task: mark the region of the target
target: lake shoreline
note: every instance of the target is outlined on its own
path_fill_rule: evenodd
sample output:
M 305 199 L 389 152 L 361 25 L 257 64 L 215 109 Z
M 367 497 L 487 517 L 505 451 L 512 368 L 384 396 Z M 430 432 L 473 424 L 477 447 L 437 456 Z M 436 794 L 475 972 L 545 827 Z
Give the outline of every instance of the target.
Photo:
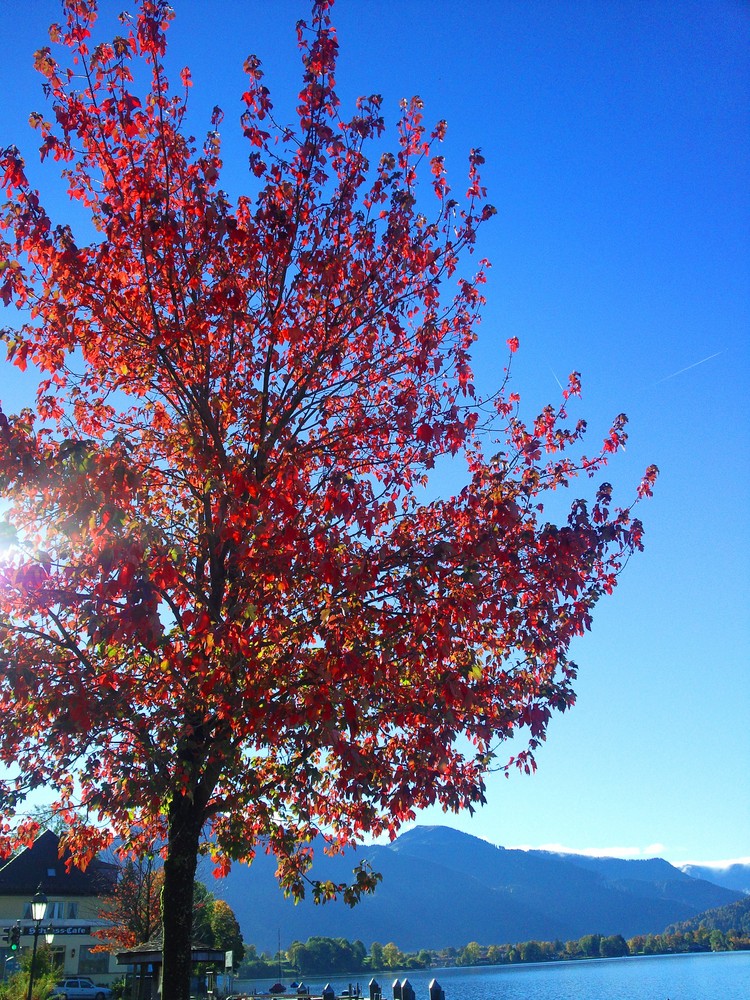
M 534 963 L 464 967 L 450 966 L 416 970 L 383 970 L 363 976 L 361 972 L 350 975 L 338 973 L 329 977 L 318 975 L 304 980 L 312 996 L 319 996 L 324 986 L 330 984 L 338 998 L 342 991 L 359 984 L 365 1000 L 369 997 L 368 983 L 373 977 L 379 983 L 384 1000 L 391 1000 L 394 980 L 408 979 L 414 989 L 416 1000 L 428 1000 L 428 985 L 435 978 L 445 992 L 446 1000 L 497 1000 L 500 989 L 503 1000 L 618 1000 L 626 995 L 629 1000 L 660 1000 L 678 995 L 681 1000 L 724 1000 L 750 994 L 750 951 L 731 952 L 687 953 L 551 961 Z M 265 993 L 270 983 L 258 980 L 235 980 L 235 992 Z

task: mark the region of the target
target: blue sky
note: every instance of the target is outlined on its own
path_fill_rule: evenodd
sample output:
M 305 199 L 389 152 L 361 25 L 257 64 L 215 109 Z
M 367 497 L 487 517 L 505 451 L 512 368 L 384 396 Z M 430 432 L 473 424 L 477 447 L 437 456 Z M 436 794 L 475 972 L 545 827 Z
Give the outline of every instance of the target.
M 446 161 L 456 184 L 462 183 L 467 150 L 480 146 L 487 160 L 483 176 L 499 215 L 483 230 L 479 250 L 493 262 L 476 356 L 480 386 L 489 391 L 501 376 L 509 336 L 522 343 L 512 365 L 527 416 L 559 397 L 559 385 L 573 369 L 583 373 L 584 397 L 575 414 L 587 417 L 592 439 L 598 439 L 621 410 L 630 415 L 630 442 L 607 473 L 625 503 L 649 462 L 662 469 L 656 496 L 642 508 L 647 550 L 630 564 L 615 595 L 597 608 L 593 631 L 574 651 L 581 670 L 576 708 L 553 721 L 536 776 L 491 780 L 488 805 L 471 819 L 427 811 L 419 822 L 445 822 L 504 846 L 560 845 L 572 849 L 705 862 L 750 856 L 749 530 L 750 462 L 746 424 L 750 319 L 750 6 L 740 2 L 553 2 L 340 0 L 334 13 L 342 49 L 337 81 L 345 113 L 359 93 L 382 92 L 387 120 L 394 123 L 401 96 L 421 95 L 427 120 L 448 119 Z M 241 65 L 251 51 L 261 56 L 280 119 L 291 119 L 300 78 L 293 25 L 309 8 L 296 0 L 176 0 L 170 63 L 193 70 L 192 127 L 198 137 L 207 129 L 212 105 L 221 105 L 230 194 L 245 185 L 245 150 L 236 127 L 244 81 Z M 26 118 L 44 104 L 31 60 L 60 8 L 51 0 L 4 0 L 0 5 L 0 145 L 16 144 L 35 162 L 35 139 Z M 19 407 L 30 388 L 2 363 L 0 399 L 7 410 Z M 53 189 L 53 169 L 32 168 L 43 191 Z M 445 492 L 459 485 L 447 473 L 434 487 Z M 105 0 L 104 10 L 118 12 L 124 0 Z

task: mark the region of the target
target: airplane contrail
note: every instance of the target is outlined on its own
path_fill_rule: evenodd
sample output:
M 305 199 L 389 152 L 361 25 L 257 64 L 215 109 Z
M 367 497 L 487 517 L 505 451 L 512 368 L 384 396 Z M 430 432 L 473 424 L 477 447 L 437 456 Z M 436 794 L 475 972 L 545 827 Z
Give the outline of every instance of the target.
M 666 376 L 658 380 L 652 384 L 657 385 L 680 375 L 700 365 L 709 361 L 723 353 L 723 351 L 719 351 L 685 367 Z
M 564 391 L 564 387 L 560 381 L 556 374 L 552 368 L 551 365 L 548 365 L 549 368 L 551 373 L 552 373 L 554 378 L 561 390 L 562 391 Z

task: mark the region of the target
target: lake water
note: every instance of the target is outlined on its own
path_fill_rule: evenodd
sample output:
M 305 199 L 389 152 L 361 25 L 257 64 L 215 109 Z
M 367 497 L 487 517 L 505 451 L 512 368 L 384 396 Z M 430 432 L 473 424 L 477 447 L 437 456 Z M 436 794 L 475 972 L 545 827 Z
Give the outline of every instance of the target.
M 402 973 L 380 973 L 375 976 L 381 986 L 384 1000 L 391 1000 L 393 979 L 407 977 L 414 988 L 417 1000 L 428 1000 L 428 984 L 435 977 L 444 990 L 447 1000 L 750 1000 L 750 952 L 717 953 L 640 957 L 530 965 L 419 970 Z M 270 982 L 236 982 L 237 990 L 268 989 Z M 313 993 L 319 994 L 326 982 L 316 979 L 304 980 Z M 333 977 L 329 981 L 338 994 L 351 980 Z M 368 978 L 359 980 L 366 997 Z

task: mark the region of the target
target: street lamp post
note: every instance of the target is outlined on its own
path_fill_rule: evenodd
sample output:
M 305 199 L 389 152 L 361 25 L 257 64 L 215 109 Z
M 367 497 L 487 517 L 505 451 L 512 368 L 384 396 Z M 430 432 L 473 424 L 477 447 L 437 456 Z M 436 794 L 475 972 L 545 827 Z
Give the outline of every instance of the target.
M 29 983 L 27 1000 L 32 1000 L 32 995 L 37 947 L 41 923 L 46 915 L 47 903 L 47 896 L 42 892 L 41 887 L 31 902 L 31 912 L 32 918 L 35 922 L 33 943 L 32 958 L 29 974 Z

